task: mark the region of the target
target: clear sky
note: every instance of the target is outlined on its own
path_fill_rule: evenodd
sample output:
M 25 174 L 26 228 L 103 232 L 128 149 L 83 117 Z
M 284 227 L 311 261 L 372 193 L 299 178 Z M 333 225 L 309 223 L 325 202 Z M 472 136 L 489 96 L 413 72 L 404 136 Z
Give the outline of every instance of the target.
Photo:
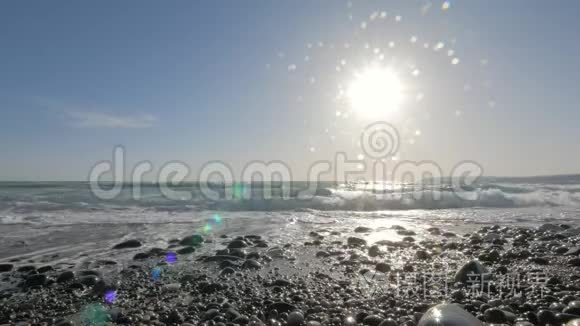
M 402 136 L 400 159 L 436 161 L 446 170 L 459 161 L 470 159 L 481 163 L 487 175 L 527 175 L 580 173 L 580 44 L 578 40 L 580 3 L 575 1 L 450 1 L 448 8 L 443 1 L 289 1 L 3 1 L 0 6 L 0 180 L 85 180 L 92 164 L 110 158 L 114 144 L 126 146 L 129 161 L 151 160 L 156 166 L 168 161 L 182 160 L 195 169 L 208 160 L 223 160 L 238 168 L 252 160 L 282 160 L 290 164 L 295 175 L 303 175 L 312 161 L 331 158 L 336 151 L 345 151 L 356 157 L 357 132 L 369 121 L 361 112 L 353 112 L 337 95 L 366 67 L 377 61 L 395 71 L 404 89 L 402 102 L 396 112 L 386 112 L 382 119 L 395 124 Z

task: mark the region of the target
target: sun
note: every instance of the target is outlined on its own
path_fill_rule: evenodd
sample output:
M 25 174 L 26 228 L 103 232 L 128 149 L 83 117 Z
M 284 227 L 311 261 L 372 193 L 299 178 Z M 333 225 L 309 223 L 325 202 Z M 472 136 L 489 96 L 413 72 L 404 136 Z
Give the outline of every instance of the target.
M 398 109 L 403 99 L 403 86 L 397 75 L 391 68 L 376 64 L 367 67 L 363 70 L 355 74 L 355 78 L 347 88 L 346 95 L 354 111 L 367 118 L 380 118 Z

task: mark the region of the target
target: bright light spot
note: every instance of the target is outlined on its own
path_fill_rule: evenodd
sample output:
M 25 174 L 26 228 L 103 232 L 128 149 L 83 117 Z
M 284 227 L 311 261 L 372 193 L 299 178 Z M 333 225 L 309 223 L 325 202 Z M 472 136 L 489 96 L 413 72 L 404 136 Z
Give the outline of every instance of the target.
M 444 43 L 442 42 L 438 42 L 435 47 L 434 49 L 437 51 L 438 50 L 442 49 L 444 47 Z
M 221 223 L 222 218 L 221 217 L 219 214 L 214 214 L 213 217 L 214 222 L 218 224 Z
M 364 159 L 364 155 L 363 154 L 359 154 L 357 157 L 358 160 L 363 160 Z
M 418 39 L 416 36 L 412 36 L 410 39 L 411 44 L 412 43 L 416 43 Z
M 295 71 L 297 67 L 295 66 L 297 65 L 292 64 L 288 66 L 288 71 L 293 72 L 291 71 Z
M 309 151 L 310 149 L 310 152 L 315 152 L 316 151 L 315 147 L 310 147 Z
M 389 41 L 389 46 L 390 48 L 394 48 L 395 46 L 395 42 L 391 41 L 390 43 Z
M 451 62 L 453 65 L 457 65 L 460 61 L 459 58 L 455 57 L 457 58 L 453 58 Z
M 395 19 L 398 23 L 399 22 L 402 20 L 402 16 L 399 15 L 395 17 Z
M 364 169 L 364 165 L 362 164 L 358 164 L 357 167 L 359 170 L 363 170 Z
M 416 130 L 415 133 L 416 136 L 420 136 L 421 134 L 421 130 Z
M 417 76 L 421 73 L 420 72 L 418 69 L 414 69 L 412 73 L 414 77 L 415 76 Z
M 447 55 L 449 56 L 453 56 L 455 52 L 453 52 L 455 51 L 451 49 L 447 51 Z
M 444 10 L 444 11 L 449 9 L 450 7 L 450 3 L 449 1 L 445 1 L 442 5 L 442 10 Z
M 380 116 L 386 113 L 394 111 L 398 109 L 403 99 L 403 87 L 399 79 L 392 69 L 375 64 L 356 74 L 354 80 L 348 88 L 346 94 L 354 110 L 367 117 L 373 117 Z
M 388 12 L 383 11 L 380 13 L 380 18 L 384 19 L 385 17 L 386 19 L 387 13 Z
M 361 29 L 366 29 L 367 25 L 368 24 L 364 21 L 360 23 L 362 24 L 360 25 Z

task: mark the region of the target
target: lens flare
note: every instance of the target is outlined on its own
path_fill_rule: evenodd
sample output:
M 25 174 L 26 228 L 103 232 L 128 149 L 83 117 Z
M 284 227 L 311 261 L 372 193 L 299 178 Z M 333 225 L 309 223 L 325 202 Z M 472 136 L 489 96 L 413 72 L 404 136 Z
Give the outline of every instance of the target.
M 158 280 L 161 276 L 162 272 L 162 269 L 158 266 L 156 267 L 154 267 L 151 272 L 151 277 L 154 281 Z
M 107 289 L 104 294 L 104 300 L 105 302 L 110 304 L 114 302 L 116 299 L 117 295 L 117 291 L 112 289 Z
M 110 318 L 110 317 L 106 309 L 102 305 L 98 304 L 91 304 L 83 308 L 80 315 L 82 325 L 103 326 L 107 324 Z
M 166 253 L 165 258 L 166 262 L 169 264 L 175 263 L 177 260 L 177 256 L 175 252 L 171 252 L 171 251 Z

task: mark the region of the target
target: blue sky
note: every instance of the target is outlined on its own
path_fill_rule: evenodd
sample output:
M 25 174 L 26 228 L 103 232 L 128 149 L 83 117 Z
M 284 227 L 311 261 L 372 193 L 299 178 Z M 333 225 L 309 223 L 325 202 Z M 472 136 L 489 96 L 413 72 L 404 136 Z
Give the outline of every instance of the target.
M 345 151 L 355 156 L 358 130 L 368 122 L 359 117 L 337 118 L 336 112 L 348 111 L 335 98 L 339 85 L 348 84 L 355 72 L 374 60 L 373 49 L 378 47 L 408 90 L 405 101 L 396 115 L 384 117 L 398 128 L 403 136 L 401 159 L 436 161 L 446 170 L 458 161 L 470 159 L 481 163 L 487 175 L 524 175 L 580 173 L 579 162 L 580 117 L 578 85 L 580 81 L 580 44 L 576 41 L 580 23 L 576 17 L 580 4 L 522 0 L 516 1 L 450 1 L 450 9 L 442 10 L 443 1 L 324 2 L 308 1 L 275 2 L 187 1 L 13 1 L 0 4 L 0 180 L 85 180 L 91 165 L 110 158 L 113 146 L 120 144 L 126 147 L 129 163 L 148 159 L 158 166 L 167 161 L 182 160 L 194 169 L 209 160 L 223 160 L 238 168 L 252 160 L 285 160 L 297 175 L 303 175 L 312 161 L 331 158 L 336 151 Z M 417 65 L 422 73 L 414 77 L 407 72 L 409 62 Z M 370 14 L 387 12 L 385 20 L 370 20 Z M 446 46 L 438 52 L 431 48 L 440 41 Z M 414 100 L 419 92 L 425 96 L 420 103 Z M 419 40 L 414 45 L 408 41 L 413 35 Z M 453 57 L 460 58 L 457 65 L 450 64 Z

